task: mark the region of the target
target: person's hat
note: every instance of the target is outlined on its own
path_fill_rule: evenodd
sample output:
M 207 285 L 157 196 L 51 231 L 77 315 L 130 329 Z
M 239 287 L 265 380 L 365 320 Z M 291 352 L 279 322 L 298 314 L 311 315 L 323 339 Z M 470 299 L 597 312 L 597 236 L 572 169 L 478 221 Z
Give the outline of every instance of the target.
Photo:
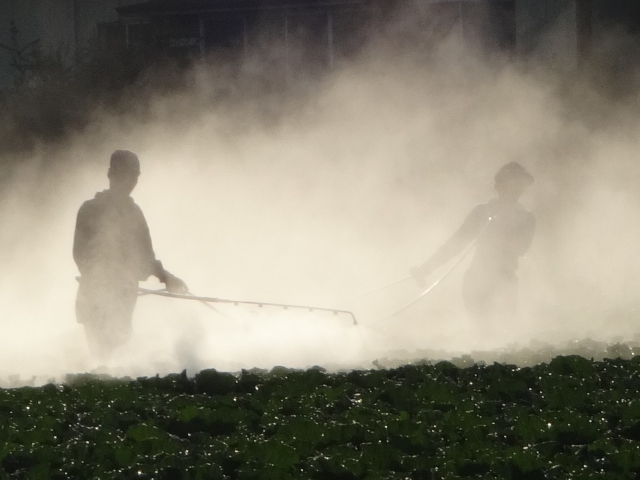
M 140 163 L 137 155 L 129 150 L 116 150 L 111 154 L 110 163 L 109 174 L 131 174 L 140 175 Z
M 495 182 L 499 184 L 512 181 L 521 182 L 526 186 L 530 185 L 534 182 L 534 178 L 523 166 L 516 162 L 509 162 L 499 169 L 495 176 Z

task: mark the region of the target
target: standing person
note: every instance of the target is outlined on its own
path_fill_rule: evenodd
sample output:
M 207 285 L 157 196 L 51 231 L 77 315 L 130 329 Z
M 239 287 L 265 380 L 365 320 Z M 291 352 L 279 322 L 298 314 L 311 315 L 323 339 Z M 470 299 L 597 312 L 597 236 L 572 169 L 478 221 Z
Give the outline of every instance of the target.
M 115 349 L 128 341 L 132 333 L 132 316 L 138 296 L 138 283 L 153 274 L 173 293 L 187 293 L 187 288 L 184 282 L 164 269 L 161 262 L 155 258 L 148 226 L 142 211 L 130 196 L 137 183 L 140 172 L 140 163 L 136 154 L 126 150 L 115 150 L 111 156 L 108 173 L 109 189 L 97 193 L 93 199 L 84 202 L 78 212 L 73 247 L 73 256 L 81 274 L 76 301 L 76 316 L 79 323 L 83 324 L 90 352 L 94 358 L 101 361 L 108 360 Z
M 463 297 L 465 306 L 471 317 L 478 321 L 478 327 L 490 327 L 515 318 L 517 307 L 517 276 L 518 258 L 526 253 L 531 243 L 535 227 L 535 217 L 518 202 L 520 198 L 528 186 L 533 183 L 533 177 L 519 163 L 511 162 L 503 166 L 495 176 L 495 189 L 498 196 L 485 204 L 477 205 L 468 215 L 459 229 L 423 264 L 411 269 L 411 275 L 421 284 L 431 272 L 456 256 L 475 241 L 475 253 L 463 281 Z

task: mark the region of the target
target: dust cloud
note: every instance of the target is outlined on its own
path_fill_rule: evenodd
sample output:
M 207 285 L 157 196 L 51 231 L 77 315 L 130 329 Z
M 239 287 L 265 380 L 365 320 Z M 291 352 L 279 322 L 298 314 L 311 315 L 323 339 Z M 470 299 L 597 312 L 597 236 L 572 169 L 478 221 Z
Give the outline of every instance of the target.
M 145 108 L 146 116 L 97 114 L 90 128 L 57 146 L 42 145 L 28 157 L 2 170 L 0 205 L 2 259 L 0 269 L 0 377 L 52 377 L 95 369 L 74 315 L 77 270 L 71 255 L 75 217 L 80 204 L 108 186 L 106 175 L 109 155 L 116 148 L 130 149 L 140 156 L 142 175 L 132 195 L 145 213 L 157 256 L 168 270 L 185 280 L 194 294 L 229 299 L 295 304 L 353 310 L 360 324 L 354 327 L 347 315 L 216 303 L 214 311 L 197 302 L 141 296 L 134 317 L 134 336 L 108 366 L 117 375 L 142 375 L 208 368 L 233 371 L 278 365 L 293 367 L 370 368 L 374 359 L 428 349 L 462 352 L 537 341 L 632 338 L 637 334 L 637 239 L 640 235 L 638 96 L 619 104 L 593 91 L 588 83 L 508 58 L 463 44 L 453 31 L 425 56 L 376 39 L 363 54 L 306 85 L 264 95 L 217 67 L 214 58 L 195 66 L 184 92 L 156 96 Z M 355 301 L 350 299 L 407 276 L 409 268 L 424 261 L 457 228 L 469 210 L 493 196 L 493 175 L 502 164 L 514 160 L 524 164 L 536 180 L 521 202 L 537 216 L 537 230 L 532 247 L 519 266 L 521 318 L 497 332 L 472 324 L 462 308 L 460 284 L 464 263 L 418 304 L 393 317 L 387 317 L 421 293 L 411 279 Z M 161 288 L 153 279 L 143 286 Z

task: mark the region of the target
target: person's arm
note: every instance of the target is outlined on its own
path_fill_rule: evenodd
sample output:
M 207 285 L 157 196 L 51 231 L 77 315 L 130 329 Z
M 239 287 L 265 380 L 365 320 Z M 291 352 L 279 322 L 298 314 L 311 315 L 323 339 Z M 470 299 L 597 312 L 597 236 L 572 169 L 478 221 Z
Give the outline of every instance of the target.
M 164 283 L 168 291 L 172 293 L 177 293 L 184 294 L 188 292 L 188 288 L 184 281 L 172 274 L 164 268 L 162 262 L 156 258 L 153 248 L 149 229 L 145 218 L 141 210 L 138 207 L 139 221 L 140 241 L 142 260 L 142 270 L 140 280 L 145 280 L 151 275 L 156 276 L 161 283 Z
M 185 282 L 164 268 L 161 261 L 155 260 L 154 272 L 151 274 L 158 278 L 160 282 L 165 284 L 167 291 L 173 293 L 186 294 L 189 290 Z
M 420 265 L 410 270 L 413 277 L 420 281 L 434 270 L 447 262 L 462 252 L 471 242 L 475 240 L 489 220 L 489 216 L 485 205 L 478 205 L 469 213 L 460 227 L 427 261 Z

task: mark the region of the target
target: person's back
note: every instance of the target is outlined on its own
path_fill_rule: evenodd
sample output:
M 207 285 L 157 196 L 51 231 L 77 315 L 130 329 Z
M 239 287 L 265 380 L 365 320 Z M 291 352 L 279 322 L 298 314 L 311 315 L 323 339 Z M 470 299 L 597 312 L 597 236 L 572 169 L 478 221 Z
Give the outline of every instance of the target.
M 83 278 L 99 280 L 105 282 L 116 280 L 131 284 L 137 284 L 138 280 L 146 279 L 156 268 L 149 232 L 143 213 L 130 196 L 123 198 L 113 194 L 109 189 L 96 194 L 95 198 L 85 202 L 79 210 L 74 243 L 74 257 Z

